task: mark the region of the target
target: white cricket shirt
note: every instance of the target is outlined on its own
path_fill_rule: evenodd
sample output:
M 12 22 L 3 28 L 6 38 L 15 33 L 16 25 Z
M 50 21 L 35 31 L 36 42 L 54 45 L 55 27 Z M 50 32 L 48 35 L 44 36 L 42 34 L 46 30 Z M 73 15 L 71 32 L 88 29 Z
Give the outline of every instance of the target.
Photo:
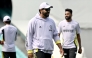
M 77 21 L 72 20 L 71 22 L 66 22 L 68 21 L 64 20 L 60 22 L 58 28 L 58 32 L 61 33 L 62 33 L 62 39 L 64 40 L 63 43 L 63 48 L 75 48 L 76 46 L 74 41 L 76 37 L 77 36 L 75 35 L 80 33 L 80 28 L 79 23 L 75 22 Z
M 2 51 L 7 52 L 15 52 L 15 42 L 17 35 L 17 28 L 11 25 L 6 25 L 0 28 L 0 34 L 3 34 L 3 37 L 4 45 L 2 45 Z

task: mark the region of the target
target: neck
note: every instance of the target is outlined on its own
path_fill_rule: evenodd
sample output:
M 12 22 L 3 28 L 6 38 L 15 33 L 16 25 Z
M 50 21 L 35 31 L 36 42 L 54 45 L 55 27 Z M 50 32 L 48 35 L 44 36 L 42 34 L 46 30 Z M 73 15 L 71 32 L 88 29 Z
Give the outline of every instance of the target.
M 4 24 L 7 25 L 11 25 L 9 24 Z
M 41 17 L 45 19 L 48 17 L 43 16 L 45 15 L 40 14 Z

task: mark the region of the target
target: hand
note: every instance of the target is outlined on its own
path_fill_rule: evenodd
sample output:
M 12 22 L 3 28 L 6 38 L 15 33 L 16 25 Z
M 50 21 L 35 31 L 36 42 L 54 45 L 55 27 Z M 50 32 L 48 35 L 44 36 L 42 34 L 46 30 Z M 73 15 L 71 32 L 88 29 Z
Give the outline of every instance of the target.
M 64 56 L 64 52 L 63 49 L 60 49 L 60 53 L 62 56 L 63 57 Z
M 33 58 L 33 53 L 28 53 L 28 58 Z
M 82 53 L 82 49 L 80 48 L 79 47 L 78 53 L 81 54 Z
M 0 39 L 0 44 L 3 45 L 4 45 L 4 41 L 1 41 Z
M 0 39 L 0 43 L 1 45 L 1 41 Z

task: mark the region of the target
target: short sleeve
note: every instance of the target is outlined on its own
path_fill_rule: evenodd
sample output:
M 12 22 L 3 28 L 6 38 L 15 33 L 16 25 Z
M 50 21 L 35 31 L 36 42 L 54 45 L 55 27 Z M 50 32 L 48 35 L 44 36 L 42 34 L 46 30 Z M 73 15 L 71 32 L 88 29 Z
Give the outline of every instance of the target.
M 60 33 L 62 32 L 61 26 L 61 24 L 60 22 L 57 28 L 59 34 Z
M 79 22 L 76 27 L 76 33 L 79 34 L 80 34 L 80 29 Z

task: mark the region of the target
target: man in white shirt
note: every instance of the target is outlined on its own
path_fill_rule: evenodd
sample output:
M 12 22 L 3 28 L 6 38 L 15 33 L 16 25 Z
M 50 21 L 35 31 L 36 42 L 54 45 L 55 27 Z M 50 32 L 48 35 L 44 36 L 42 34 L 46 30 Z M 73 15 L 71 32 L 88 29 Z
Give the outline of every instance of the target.
M 2 44 L 2 58 L 10 58 L 8 57 L 12 58 L 16 58 L 15 44 L 15 42 L 17 38 L 17 28 L 11 25 L 11 20 L 9 16 L 5 16 L 3 19 L 3 21 L 5 24 L 5 26 L 1 27 L 0 30 L 0 35 L 3 35 L 3 39 L 1 40 L 0 41 L 1 46 Z
M 79 48 L 78 53 L 81 53 L 82 52 L 81 45 L 80 31 L 80 28 L 79 23 L 75 22 L 77 21 L 72 20 L 72 10 L 70 9 L 65 9 L 65 18 L 66 20 L 61 21 L 59 24 L 58 29 L 59 35 L 59 37 L 62 32 L 63 46 L 62 46 L 64 50 L 64 57 L 67 58 L 75 58 L 76 57 L 77 47 L 75 43 L 75 38 L 77 38 L 79 44 Z
M 48 3 L 45 2 L 41 3 L 41 4 L 39 8 L 39 13 L 29 21 L 27 32 L 26 46 L 28 53 L 28 58 L 33 58 L 33 53 L 35 53 L 35 56 L 38 58 L 51 58 L 51 56 L 53 52 L 54 47 L 53 40 L 55 41 L 60 50 L 60 52 L 63 56 L 63 51 L 60 41 L 60 37 L 59 39 L 58 33 L 56 29 L 55 22 L 50 18 L 49 17 L 50 9 L 54 6 L 50 6 Z

